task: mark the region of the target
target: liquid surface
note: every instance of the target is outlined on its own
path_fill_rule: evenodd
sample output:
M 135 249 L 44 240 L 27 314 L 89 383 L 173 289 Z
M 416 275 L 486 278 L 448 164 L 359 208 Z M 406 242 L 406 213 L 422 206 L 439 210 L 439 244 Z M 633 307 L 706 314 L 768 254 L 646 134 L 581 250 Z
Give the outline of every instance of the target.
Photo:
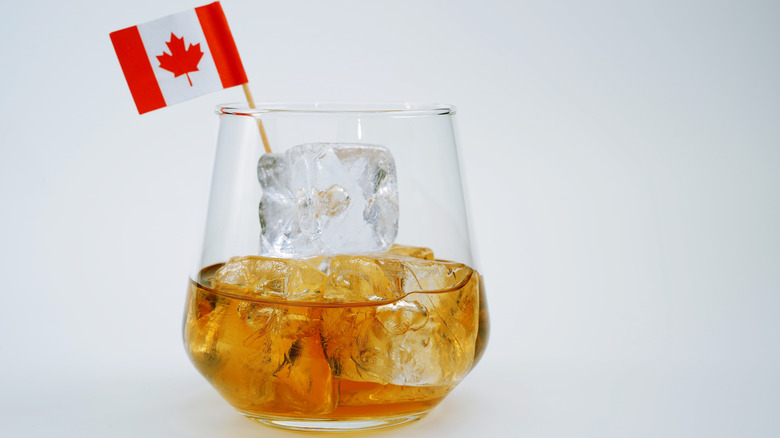
M 388 417 L 429 411 L 466 375 L 480 357 L 487 339 L 487 311 L 479 274 L 462 264 L 434 260 L 430 249 L 396 246 L 388 253 L 378 255 L 321 257 L 302 261 L 251 256 L 232 259 L 226 263 L 203 269 L 197 282 L 190 283 L 184 329 L 185 345 L 192 362 L 229 403 L 245 414 L 262 417 L 350 420 L 364 418 Z

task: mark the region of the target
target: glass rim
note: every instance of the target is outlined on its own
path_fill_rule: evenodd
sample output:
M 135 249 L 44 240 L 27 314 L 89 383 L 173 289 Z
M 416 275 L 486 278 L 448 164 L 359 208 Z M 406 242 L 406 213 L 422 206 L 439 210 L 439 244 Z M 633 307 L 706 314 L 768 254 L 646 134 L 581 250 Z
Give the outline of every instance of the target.
M 215 113 L 222 115 L 254 116 L 266 114 L 319 114 L 323 115 L 354 114 L 369 114 L 399 116 L 417 116 L 452 115 L 456 114 L 456 107 L 450 104 L 428 103 L 394 102 L 365 102 L 319 101 L 279 101 L 275 102 L 261 102 L 256 104 L 254 109 L 245 103 L 231 103 L 216 105 Z

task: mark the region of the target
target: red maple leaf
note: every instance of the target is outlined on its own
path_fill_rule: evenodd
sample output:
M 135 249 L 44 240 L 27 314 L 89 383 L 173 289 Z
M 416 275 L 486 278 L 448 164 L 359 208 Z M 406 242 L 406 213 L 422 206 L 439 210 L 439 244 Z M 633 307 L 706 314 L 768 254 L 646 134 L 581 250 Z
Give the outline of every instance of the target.
M 171 53 L 170 54 L 164 51 L 162 55 L 156 57 L 160 63 L 160 67 L 173 73 L 175 78 L 186 74 L 190 86 L 193 85 L 188 73 L 198 71 L 198 64 L 204 53 L 200 49 L 200 43 L 194 45 L 190 44 L 186 51 L 183 38 L 178 38 L 172 33 L 169 41 L 166 44 Z

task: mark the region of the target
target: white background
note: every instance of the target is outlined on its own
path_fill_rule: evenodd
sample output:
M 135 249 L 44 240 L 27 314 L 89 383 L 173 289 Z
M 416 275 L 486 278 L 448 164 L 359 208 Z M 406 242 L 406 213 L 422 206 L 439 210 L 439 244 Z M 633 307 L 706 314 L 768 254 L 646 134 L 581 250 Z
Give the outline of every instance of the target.
M 257 100 L 439 101 L 457 105 L 461 149 L 480 269 L 485 274 L 492 321 L 491 341 L 481 364 L 433 413 L 418 423 L 376 436 L 665 437 L 780 436 L 780 25 L 780 3 L 773 1 L 345 1 L 222 1 Z M 119 1 L 4 1 L 0 7 L 1 260 L 0 325 L 0 436 L 247 436 L 295 436 L 251 423 L 232 411 L 189 364 L 180 342 L 186 279 L 200 249 L 217 127 L 214 104 L 242 100 L 241 88 L 229 89 L 138 117 L 109 40 L 112 31 L 201 5 L 187 1 L 140 0 Z

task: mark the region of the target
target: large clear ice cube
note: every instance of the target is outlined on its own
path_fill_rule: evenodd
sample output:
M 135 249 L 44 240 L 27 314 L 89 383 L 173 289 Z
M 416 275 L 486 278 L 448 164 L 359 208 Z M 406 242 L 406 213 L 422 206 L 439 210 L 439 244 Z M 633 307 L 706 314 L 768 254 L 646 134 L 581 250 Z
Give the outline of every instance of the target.
M 384 251 L 390 248 L 396 236 L 399 216 L 397 183 L 394 160 L 389 150 L 382 146 L 365 144 L 312 143 L 295 146 L 282 153 L 264 154 L 258 162 L 258 178 L 263 190 L 259 211 L 261 226 L 261 255 L 277 257 L 305 257 L 324 254 L 339 254 Z

